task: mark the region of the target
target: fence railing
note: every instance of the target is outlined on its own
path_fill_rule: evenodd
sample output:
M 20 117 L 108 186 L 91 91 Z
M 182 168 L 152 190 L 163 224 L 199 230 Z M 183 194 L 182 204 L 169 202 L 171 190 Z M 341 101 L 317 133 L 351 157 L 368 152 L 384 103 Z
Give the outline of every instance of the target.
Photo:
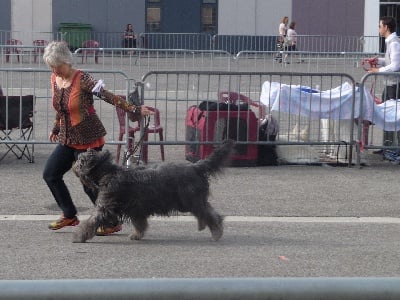
M 400 279 L 395 277 L 391 278 L 339 278 L 219 278 L 175 279 L 111 279 L 97 280 L 93 279 L 75 280 L 14 280 L 0 281 L 0 299 L 27 299 L 31 300 L 40 299 L 111 299 L 138 299 L 142 300 L 153 299 L 174 300 L 178 298 L 183 299 L 192 299 L 207 300 L 211 299 L 252 300 L 264 299 L 297 300 L 308 300 L 321 299 L 330 300 L 343 299 L 354 300 L 359 299 L 370 300 L 374 299 L 393 300 L 400 298 Z
M 276 51 L 277 35 L 256 36 L 248 35 L 212 35 L 204 33 L 138 33 L 136 37 L 137 41 L 136 44 L 138 48 L 157 49 L 179 49 L 202 50 L 220 50 L 235 54 L 241 51 Z M 8 39 L 19 39 L 23 44 L 28 46 L 32 45 L 34 40 L 63 40 L 67 41 L 73 51 L 82 46 L 83 40 L 97 40 L 102 48 L 117 48 L 124 47 L 123 32 L 98 32 L 88 29 L 83 30 L 69 30 L 61 32 L 0 31 L 0 45 L 5 45 Z M 297 40 L 297 48 L 302 51 L 321 52 L 382 52 L 382 43 L 379 36 L 352 36 L 320 35 L 298 35 Z
M 400 137 L 395 138 L 393 144 L 388 145 L 383 138 L 386 131 L 396 132 L 400 131 L 398 101 L 393 100 L 380 104 L 374 102 L 374 97 L 383 98 L 379 95 L 388 81 L 384 79 L 391 74 L 369 74 L 363 77 L 358 86 L 355 77 L 347 73 L 299 72 L 238 72 L 227 70 L 202 71 L 200 65 L 194 65 L 195 59 L 185 60 L 191 55 L 204 55 L 200 52 L 186 50 L 177 57 L 174 51 L 165 59 L 172 59 L 163 70 L 160 56 L 152 56 L 159 51 L 151 50 L 146 58 L 158 71 L 143 69 L 133 77 L 123 71 L 118 71 L 116 64 L 110 69 L 105 63 L 96 65 L 98 69 L 86 69 L 99 79 L 104 79 L 107 88 L 116 94 L 125 95 L 130 91 L 130 79 L 142 82 L 144 104 L 160 109 L 161 115 L 161 124 L 164 129 L 164 140 L 160 141 L 155 135 L 145 142 L 149 145 L 170 145 L 172 152 L 180 152 L 183 159 L 186 145 L 192 144 L 197 147 L 207 144 L 211 147 L 220 141 L 216 137 L 233 135 L 241 145 L 275 145 L 286 152 L 280 154 L 287 163 L 321 163 L 325 162 L 348 163 L 357 155 L 359 164 L 369 149 L 380 149 L 397 151 Z M 0 80 L 4 94 L 11 96 L 35 95 L 36 101 L 34 120 L 34 131 L 30 141 L 1 139 L 0 144 L 48 144 L 48 132 L 53 120 L 54 114 L 50 104 L 51 94 L 49 82 L 50 71 L 46 68 L 0 68 Z M 215 136 L 210 127 L 203 130 L 208 136 L 202 139 L 189 140 L 186 134 L 188 126 L 186 119 L 191 106 L 198 106 L 203 102 L 221 102 L 221 92 L 241 94 L 247 99 L 251 99 L 251 110 L 245 109 L 237 114 L 233 127 L 223 125 L 223 119 L 215 118 L 213 127 L 220 123 L 222 129 Z M 128 144 L 127 138 L 120 142 L 117 137 L 120 129 L 115 108 L 96 100 L 96 108 L 107 128 L 107 144 Z M 262 121 L 268 115 L 274 117 L 279 125 L 279 133 L 275 141 L 262 141 L 258 135 Z M 231 61 L 230 55 L 223 52 L 218 52 L 222 57 L 215 56 L 204 69 L 214 66 L 218 60 L 222 62 L 221 66 L 228 66 Z M 244 59 L 242 52 L 235 60 L 244 69 L 243 63 L 247 64 L 247 69 L 251 69 L 252 59 Z M 188 68 L 184 69 L 179 63 L 185 62 Z M 267 91 L 272 94 L 265 97 Z M 244 128 L 247 133 L 242 136 Z M 214 55 L 212 51 L 207 54 Z
M 131 78 L 140 78 L 148 72 L 157 70 L 166 71 L 172 70 L 195 71 L 245 71 L 268 72 L 330 72 L 347 73 L 359 81 L 365 73 L 361 65 L 362 59 L 377 55 L 377 53 L 357 52 L 320 52 L 298 51 L 294 52 L 280 51 L 242 51 L 236 54 L 232 54 L 226 51 L 218 50 L 154 49 L 137 48 L 128 50 L 124 48 L 77 48 L 74 52 L 74 62 L 79 67 L 101 70 L 120 70 L 125 73 Z M 45 67 L 42 57 L 44 46 L 20 46 L 0 45 L 0 67 L 8 68 L 15 67 L 19 68 L 24 67 Z M 19 52 L 9 51 L 13 48 Z
M 361 117 L 358 121 L 359 125 L 358 132 L 358 165 L 363 156 L 369 149 L 374 150 L 383 150 L 382 158 L 396 163 L 400 163 L 400 90 L 400 74 L 396 72 L 381 72 L 377 73 L 368 73 L 360 80 L 360 86 L 364 88 L 364 93 L 360 94 L 361 99 L 360 104 Z M 383 99 L 387 85 L 388 89 L 392 89 L 392 93 Z M 380 87 L 377 88 L 377 83 L 381 83 Z

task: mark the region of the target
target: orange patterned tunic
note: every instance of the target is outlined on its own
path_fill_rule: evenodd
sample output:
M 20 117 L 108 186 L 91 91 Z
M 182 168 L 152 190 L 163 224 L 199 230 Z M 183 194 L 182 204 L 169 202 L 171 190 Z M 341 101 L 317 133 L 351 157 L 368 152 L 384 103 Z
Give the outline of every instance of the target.
M 52 132 L 57 135 L 59 143 L 78 149 L 85 149 L 98 147 L 104 145 L 104 138 L 106 131 L 95 110 L 93 105 L 94 101 L 92 91 L 97 82 L 89 73 L 78 70 L 75 74 L 69 87 L 65 88 L 59 88 L 56 83 L 56 75 L 52 73 L 51 82 L 53 98 L 52 97 L 53 106 L 56 111 L 56 116 Z M 123 99 L 101 88 L 101 92 L 103 100 L 126 111 L 141 112 L 136 106 L 130 104 Z

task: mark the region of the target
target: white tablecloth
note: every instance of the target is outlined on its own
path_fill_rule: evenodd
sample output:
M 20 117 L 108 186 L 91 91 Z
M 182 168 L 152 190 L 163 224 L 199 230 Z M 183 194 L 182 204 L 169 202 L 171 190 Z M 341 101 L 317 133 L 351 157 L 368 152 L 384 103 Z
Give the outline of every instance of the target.
M 346 82 L 339 86 L 330 90 L 320 91 L 312 90 L 310 87 L 297 85 L 289 85 L 276 82 L 271 82 L 267 81 L 263 83 L 260 99 L 261 103 L 269 107 L 273 111 L 279 111 L 302 116 L 314 119 L 328 119 L 332 120 L 345 119 L 352 119 L 351 115 L 353 102 L 353 90 L 352 85 Z M 388 131 L 396 131 L 400 130 L 400 100 L 388 100 L 379 105 L 375 104 L 374 100 L 370 92 L 364 86 L 363 113 L 363 119 L 370 121 L 379 127 Z M 360 92 L 358 87 L 356 87 L 355 97 L 354 118 L 360 117 Z

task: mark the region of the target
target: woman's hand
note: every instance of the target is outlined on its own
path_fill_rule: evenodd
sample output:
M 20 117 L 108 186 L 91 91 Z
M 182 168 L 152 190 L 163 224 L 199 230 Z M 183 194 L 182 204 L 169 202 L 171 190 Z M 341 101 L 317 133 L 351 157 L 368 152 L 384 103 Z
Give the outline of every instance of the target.
M 58 135 L 55 134 L 51 132 L 49 136 L 50 141 L 53 142 L 57 142 L 58 140 Z
M 368 72 L 369 73 L 375 73 L 379 72 L 379 68 L 375 67 L 373 67 L 369 69 Z
M 141 116 L 145 116 L 152 115 L 155 113 L 147 108 L 149 107 L 147 107 L 143 105 L 141 107 Z

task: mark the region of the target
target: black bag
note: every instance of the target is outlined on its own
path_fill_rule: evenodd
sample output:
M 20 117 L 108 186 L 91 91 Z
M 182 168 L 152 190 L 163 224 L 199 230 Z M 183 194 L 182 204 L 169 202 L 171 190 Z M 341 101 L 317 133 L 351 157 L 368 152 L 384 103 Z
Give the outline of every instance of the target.
M 198 106 L 199 109 L 203 111 L 218 111 L 216 110 L 223 111 L 245 111 L 249 110 L 249 104 L 245 103 L 238 105 L 234 103 L 230 103 L 211 101 L 202 101 Z
M 128 102 L 136 106 L 141 106 L 141 101 L 139 95 L 139 90 L 137 85 L 135 84 L 133 88 L 132 92 L 129 93 L 128 98 Z
M 129 104 L 132 104 L 136 106 L 141 106 L 141 99 L 140 99 L 138 86 L 135 84 L 132 91 L 128 94 L 128 98 L 127 100 Z M 140 112 L 141 111 L 137 110 L 138 113 L 136 113 L 128 112 L 128 117 L 130 121 L 134 122 L 140 120 Z
M 278 165 L 278 157 L 275 145 L 258 145 L 258 157 L 257 164 L 260 166 L 274 165 Z M 272 124 L 274 119 L 270 118 L 266 118 L 263 122 L 259 127 L 259 141 L 275 141 L 278 129 L 276 126 L 278 124 Z

